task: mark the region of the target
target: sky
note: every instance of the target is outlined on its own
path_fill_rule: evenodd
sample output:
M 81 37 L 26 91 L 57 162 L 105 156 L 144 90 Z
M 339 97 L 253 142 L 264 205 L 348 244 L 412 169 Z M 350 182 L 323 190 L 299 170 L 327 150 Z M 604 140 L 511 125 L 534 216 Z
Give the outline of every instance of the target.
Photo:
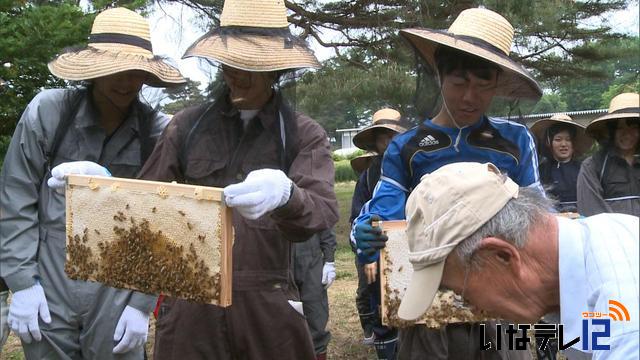
M 151 35 L 154 53 L 174 59 L 174 64 L 178 66 L 184 76 L 201 82 L 203 89 L 212 77 L 215 70 L 209 65 L 193 58 L 180 60 L 188 46 L 206 32 L 199 26 L 195 12 L 185 6 L 172 2 L 173 3 L 157 4 L 153 5 L 149 18 L 151 29 Z M 601 19 L 592 19 L 594 24 L 604 20 L 610 22 L 614 29 L 635 35 L 639 35 L 639 12 L 638 1 L 636 1 L 626 10 L 608 14 Z M 335 54 L 333 49 L 325 48 L 312 41 L 311 46 L 319 60 L 323 61 Z

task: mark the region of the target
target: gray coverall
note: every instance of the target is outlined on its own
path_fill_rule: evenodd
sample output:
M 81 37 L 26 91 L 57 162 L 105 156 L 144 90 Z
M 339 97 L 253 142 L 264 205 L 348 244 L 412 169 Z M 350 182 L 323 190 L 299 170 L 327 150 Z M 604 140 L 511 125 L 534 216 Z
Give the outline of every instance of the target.
M 1 277 L 0 279 L 0 354 L 1 356 L 3 346 L 7 339 L 9 331 L 8 324 L 7 325 L 8 305 L 7 300 L 9 293 L 8 289 L 5 283 Z
M 131 291 L 109 288 L 99 283 L 69 280 L 64 272 L 65 256 L 65 196 L 47 187 L 49 175 L 45 154 L 49 149 L 58 124 L 69 102 L 65 100 L 64 93 L 72 90 L 53 89 L 41 91 L 29 104 L 20 119 L 6 155 L 0 177 L 0 275 L 13 292 L 33 286 L 37 277 L 44 290 L 52 320 L 51 324 L 39 323 L 43 340 L 22 345 L 27 359 L 143 359 L 143 347 L 121 355 L 112 354 L 115 327 L 125 307 L 129 305 L 145 313 L 150 312 L 155 304 L 155 297 Z M 113 176 L 135 178 L 141 167 L 141 148 L 139 119 L 134 111 L 109 138 L 99 124 L 99 119 L 86 96 L 81 101 L 74 119 L 61 143 L 51 168 L 63 162 L 86 160 L 98 163 L 108 168 Z M 158 137 L 169 120 L 165 115 L 156 113 L 149 130 L 151 137 Z
M 323 266 L 325 262 L 334 262 L 334 256 L 337 243 L 334 229 L 328 229 L 312 236 L 308 241 L 294 243 L 293 251 L 294 263 L 293 267 L 295 283 L 299 290 L 305 316 L 312 338 L 316 355 L 326 353 L 331 334 L 326 328 L 329 316 L 329 309 L 327 291 L 322 283 Z

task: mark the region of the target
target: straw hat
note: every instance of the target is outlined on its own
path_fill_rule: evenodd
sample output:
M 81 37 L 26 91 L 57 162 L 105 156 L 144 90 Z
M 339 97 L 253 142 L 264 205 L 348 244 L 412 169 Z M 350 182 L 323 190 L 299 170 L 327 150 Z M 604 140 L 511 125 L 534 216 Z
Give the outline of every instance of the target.
M 220 19 L 220 27 L 206 34 L 189 47 L 182 58 L 195 56 L 207 58 L 238 69 L 249 71 L 275 71 L 300 68 L 319 68 L 320 64 L 311 51 L 302 40 L 296 38 L 289 32 L 286 8 L 283 0 L 226 0 L 223 9 Z
M 397 110 L 386 108 L 377 111 L 373 116 L 373 120 L 371 125 L 358 132 L 353 139 L 353 143 L 359 148 L 364 150 L 376 152 L 377 151 L 375 141 L 375 129 L 388 129 L 396 132 L 397 133 L 401 133 L 407 130 L 406 126 L 401 120 L 401 115 Z
M 88 45 L 85 49 L 61 54 L 48 64 L 48 68 L 53 75 L 63 79 L 76 81 L 93 79 L 131 70 L 141 70 L 153 75 L 144 82 L 149 86 L 163 87 L 174 86 L 186 82 L 179 70 L 154 56 L 150 39 L 149 23 L 140 15 L 130 10 L 123 8 L 112 8 L 104 11 L 97 15 L 93 23 Z
M 576 135 L 572 142 L 574 150 L 574 157 L 579 157 L 590 149 L 594 140 L 587 136 L 585 131 L 585 127 L 573 121 L 571 117 L 565 114 L 554 114 L 551 118 L 543 119 L 537 121 L 531 126 L 530 130 L 534 135 L 538 141 L 538 144 L 546 144 L 548 147 L 549 141 L 547 132 L 550 127 L 557 124 L 566 124 L 575 127 L 576 131 Z
M 407 39 L 433 68 L 438 69 L 434 57 L 435 52 L 439 46 L 447 46 L 487 60 L 499 66 L 503 71 L 498 78 L 498 89 L 496 95 L 509 98 L 527 98 L 537 100 L 542 96 L 542 92 L 538 84 L 522 66 L 513 60 L 509 56 L 513 40 L 514 30 L 510 23 L 502 16 L 490 10 L 477 8 L 463 10 L 447 30 L 437 30 L 421 28 L 413 28 L 401 30 L 400 34 Z
M 368 152 L 350 160 L 350 164 L 353 169 L 358 175 L 369 168 L 374 158 L 378 156 L 378 154 L 374 152 Z
M 607 114 L 591 121 L 586 130 L 587 134 L 597 140 L 600 141 L 608 137 L 608 132 L 605 124 L 610 121 L 614 121 L 620 119 L 633 118 L 640 119 L 640 95 L 637 93 L 624 93 L 616 96 L 611 100 Z

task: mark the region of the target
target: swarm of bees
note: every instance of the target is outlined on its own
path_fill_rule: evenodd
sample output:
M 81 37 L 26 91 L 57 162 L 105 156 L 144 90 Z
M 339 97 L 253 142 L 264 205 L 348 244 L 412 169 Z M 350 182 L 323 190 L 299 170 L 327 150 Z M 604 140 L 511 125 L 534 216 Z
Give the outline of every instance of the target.
M 118 211 L 112 218 L 116 224 L 113 228 L 116 240 L 107 242 L 98 241 L 98 255 L 87 246 L 88 238 L 91 232 L 86 227 L 82 237 L 76 235 L 68 240 L 65 270 L 71 279 L 85 280 L 92 279 L 110 286 L 121 288 L 134 288 L 142 292 L 154 294 L 162 293 L 192 301 L 204 303 L 210 303 L 220 299 L 221 278 L 219 274 L 213 274 L 198 254 L 192 242 L 187 250 L 181 245 L 177 245 L 160 231 L 153 231 L 147 219 L 136 220 L 133 216 L 129 217 L 122 211 Z M 198 235 L 198 240 L 203 243 L 206 235 Z M 191 224 L 187 222 L 187 227 L 191 230 Z M 96 235 L 101 234 L 95 229 Z
M 89 231 L 85 227 L 82 238 L 78 235 L 69 238 L 69 242 L 66 249 L 68 260 L 65 265 L 65 271 L 70 278 L 80 280 L 88 280 L 90 274 L 95 273 L 98 269 L 98 265 L 94 260 L 91 248 L 86 245 L 88 241 L 88 235 Z

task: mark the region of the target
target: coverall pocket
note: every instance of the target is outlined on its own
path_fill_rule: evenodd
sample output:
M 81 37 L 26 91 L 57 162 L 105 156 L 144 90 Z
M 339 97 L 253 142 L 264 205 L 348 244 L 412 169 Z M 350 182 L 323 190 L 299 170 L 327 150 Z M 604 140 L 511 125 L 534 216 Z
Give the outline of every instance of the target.
M 299 303 L 300 310 L 302 307 L 302 303 L 300 299 L 290 298 L 285 291 L 278 291 L 278 297 L 283 305 L 286 306 L 288 314 L 293 314 L 298 317 L 306 320 L 306 317 L 300 312 L 296 309 Z

